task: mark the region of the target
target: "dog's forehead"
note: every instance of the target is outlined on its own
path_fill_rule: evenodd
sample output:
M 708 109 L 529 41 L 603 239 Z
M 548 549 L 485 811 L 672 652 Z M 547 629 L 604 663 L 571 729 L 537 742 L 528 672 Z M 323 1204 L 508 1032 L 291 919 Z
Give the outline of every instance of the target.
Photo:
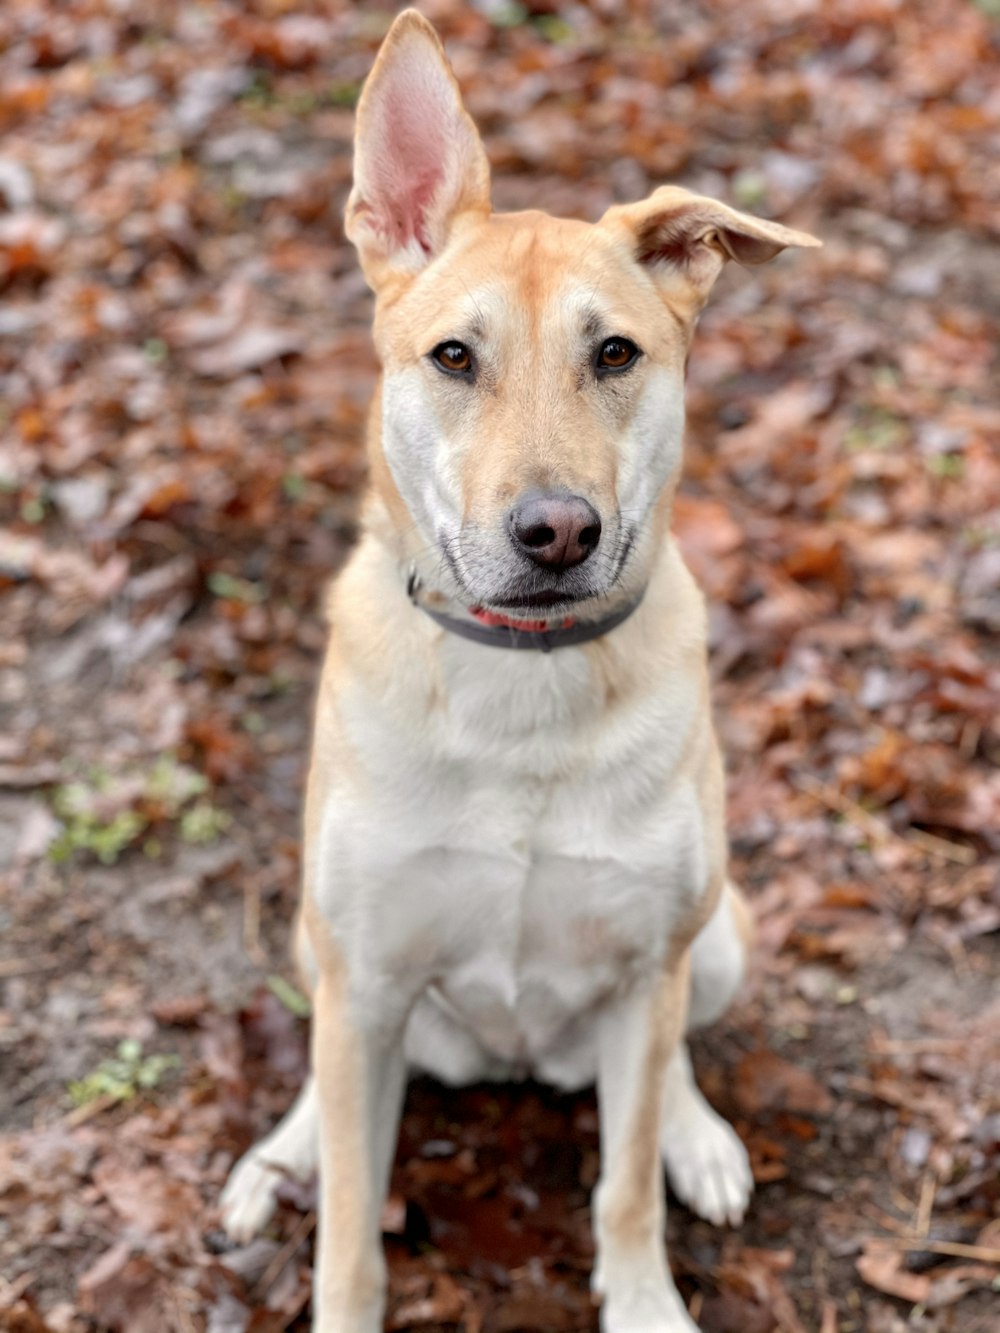
M 491 287 L 499 299 L 501 293 L 523 310 L 558 320 L 567 317 L 575 321 L 613 301 L 623 279 L 638 277 L 629 273 L 630 263 L 613 238 L 601 227 L 578 220 L 557 218 L 541 212 L 492 215 L 474 235 L 466 236 L 453 261 L 463 282 L 475 277 L 478 285 Z
M 405 299 L 410 331 L 425 330 L 444 336 L 492 338 L 509 334 L 561 335 L 570 338 L 639 332 L 663 319 L 662 303 L 640 268 L 615 236 L 600 226 L 576 220 L 555 218 L 540 212 L 495 214 L 460 233 L 436 263 L 418 278 Z

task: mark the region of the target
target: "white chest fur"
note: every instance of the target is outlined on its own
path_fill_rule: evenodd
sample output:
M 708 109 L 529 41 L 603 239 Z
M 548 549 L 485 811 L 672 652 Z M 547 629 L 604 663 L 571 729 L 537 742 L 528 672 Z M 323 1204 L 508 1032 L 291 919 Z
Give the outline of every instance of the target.
M 368 1014 L 392 1013 L 431 985 L 486 1048 L 504 1060 L 534 1064 L 563 1037 L 572 1023 L 664 957 L 674 925 L 706 891 L 710 872 L 700 802 L 682 758 L 698 740 L 692 729 L 706 725 L 697 673 L 667 673 L 649 689 L 608 701 L 594 659 L 579 648 L 519 655 L 448 638 L 437 649 L 444 687 L 411 716 L 405 690 L 377 697 L 359 680 L 343 692 L 339 707 L 352 747 L 362 756 L 367 778 L 335 783 L 322 817 L 317 897 L 349 959 L 358 1007 Z

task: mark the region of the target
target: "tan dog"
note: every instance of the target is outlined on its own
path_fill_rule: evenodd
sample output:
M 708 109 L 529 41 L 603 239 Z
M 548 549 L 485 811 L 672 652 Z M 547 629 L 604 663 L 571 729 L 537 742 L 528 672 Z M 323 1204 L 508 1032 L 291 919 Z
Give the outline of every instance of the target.
M 730 1000 L 744 972 L 748 910 L 727 880 L 723 776 L 709 709 L 704 605 L 668 531 L 681 458 L 685 363 L 697 315 L 727 257 L 752 265 L 815 239 L 669 186 L 638 205 L 611 208 L 596 226 L 531 212 L 493 215 L 486 156 L 432 28 L 411 10 L 396 19 L 361 99 L 348 231 L 376 297 L 375 339 L 383 370 L 369 431 L 373 477 L 360 542 L 329 601 L 333 631 L 320 686 L 306 813 L 305 887 L 296 951 L 314 1001 L 313 1076 L 284 1122 L 237 1166 L 222 1198 L 227 1231 L 244 1240 L 270 1219 L 281 1174 L 320 1171 L 321 1195 L 314 1325 L 315 1333 L 373 1333 L 382 1327 L 385 1274 L 378 1227 L 409 1064 L 454 1081 L 532 1072 L 567 1088 L 598 1081 L 603 1165 L 594 1209 L 599 1262 L 594 1277 L 606 1333 L 677 1333 L 695 1328 L 672 1282 L 664 1247 L 663 1161 L 677 1195 L 715 1223 L 740 1221 L 753 1186 L 743 1145 L 695 1088 L 683 1039 L 686 1026 L 712 1021 Z

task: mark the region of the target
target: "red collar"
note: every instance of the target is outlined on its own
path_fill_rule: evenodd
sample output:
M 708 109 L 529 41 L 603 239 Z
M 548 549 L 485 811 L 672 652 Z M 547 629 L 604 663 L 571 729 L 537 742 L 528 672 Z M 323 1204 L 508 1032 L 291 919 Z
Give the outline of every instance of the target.
M 551 623 L 545 620 L 518 620 L 478 607 L 471 607 L 468 612 L 478 621 L 489 628 L 501 627 L 526 632 L 542 632 L 561 629 L 569 629 L 577 622 L 571 617 L 566 617 L 559 623 Z
M 411 566 L 407 580 L 406 591 L 413 605 L 448 632 L 484 645 L 507 649 L 533 649 L 548 653 L 557 648 L 582 645 L 609 633 L 629 617 L 642 600 L 643 589 L 630 601 L 599 621 L 579 622 L 567 617 L 559 624 L 552 625 L 547 621 L 520 621 L 477 607 L 469 610 L 470 619 L 453 616 L 433 608 L 419 598 L 420 581 L 415 568 Z

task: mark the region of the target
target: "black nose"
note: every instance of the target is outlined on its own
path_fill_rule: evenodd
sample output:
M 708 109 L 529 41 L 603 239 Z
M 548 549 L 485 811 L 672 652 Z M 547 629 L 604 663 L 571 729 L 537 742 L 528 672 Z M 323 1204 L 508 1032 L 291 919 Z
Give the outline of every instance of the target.
M 583 497 L 562 492 L 531 492 L 521 497 L 508 514 L 508 527 L 515 545 L 538 566 L 554 572 L 561 572 L 581 563 L 597 548 L 601 534 L 601 519 L 594 507 Z

